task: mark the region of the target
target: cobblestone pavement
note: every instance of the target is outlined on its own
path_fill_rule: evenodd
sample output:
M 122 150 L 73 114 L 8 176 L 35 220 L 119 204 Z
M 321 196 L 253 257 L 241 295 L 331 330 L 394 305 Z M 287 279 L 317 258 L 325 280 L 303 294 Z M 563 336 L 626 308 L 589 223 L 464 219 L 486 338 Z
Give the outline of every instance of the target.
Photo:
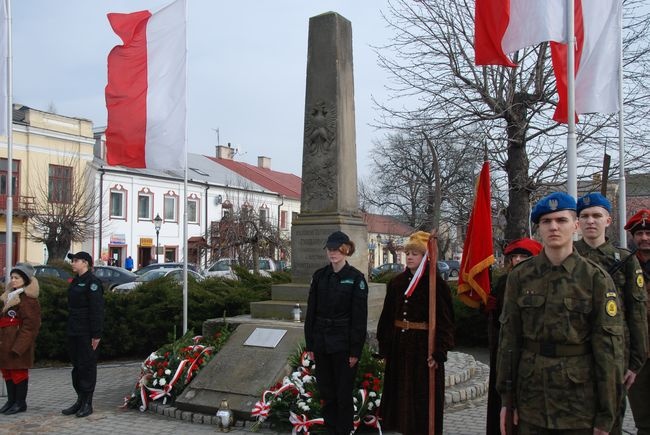
M 73 416 L 63 416 L 59 411 L 73 402 L 75 398 L 70 381 L 70 368 L 43 368 L 31 370 L 28 398 L 28 408 L 27 412 L 9 416 L 0 415 L 0 434 L 126 434 L 214 434 L 216 430 L 215 426 L 204 424 L 197 424 L 168 417 L 151 412 L 142 413 L 135 410 L 120 409 L 124 396 L 130 392 L 139 372 L 140 362 L 125 363 L 100 365 L 98 372 L 98 382 L 94 402 L 94 414 L 86 418 L 77 418 Z M 486 410 L 485 398 L 450 408 L 445 415 L 445 433 L 449 434 L 476 435 L 484 433 L 484 417 Z M 245 427 L 239 426 L 229 433 L 236 435 L 251 434 L 250 424 Z M 625 423 L 625 433 L 634 434 L 633 424 L 629 411 Z M 263 428 L 257 433 L 266 434 L 277 433 L 267 428 Z

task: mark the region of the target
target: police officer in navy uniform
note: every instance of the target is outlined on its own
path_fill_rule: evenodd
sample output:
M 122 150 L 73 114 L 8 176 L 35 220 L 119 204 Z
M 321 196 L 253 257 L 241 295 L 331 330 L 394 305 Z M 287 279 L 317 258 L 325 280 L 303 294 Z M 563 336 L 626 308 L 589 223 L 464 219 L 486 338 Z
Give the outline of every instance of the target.
M 91 272 L 93 261 L 89 253 L 81 251 L 74 254 L 68 254 L 68 258 L 72 261 L 72 270 L 76 275 L 68 289 L 68 306 L 69 314 L 67 326 L 68 348 L 73 368 L 71 373 L 73 386 L 77 394 L 77 399 L 75 403 L 61 412 L 65 415 L 74 414 L 78 417 L 85 417 L 93 413 L 92 398 L 96 383 L 97 369 L 97 348 L 101 338 L 104 316 L 104 303 L 102 282 Z
M 309 293 L 305 325 L 306 350 L 313 352 L 316 365 L 316 376 L 318 388 L 323 401 L 322 414 L 329 434 L 342 435 L 349 435 L 353 428 L 353 384 L 367 332 L 367 308 L 368 288 L 363 273 L 348 264 L 346 258 L 354 253 L 354 244 L 344 232 L 336 231 L 328 237 L 325 247 L 330 264 L 316 271 L 313 275 Z

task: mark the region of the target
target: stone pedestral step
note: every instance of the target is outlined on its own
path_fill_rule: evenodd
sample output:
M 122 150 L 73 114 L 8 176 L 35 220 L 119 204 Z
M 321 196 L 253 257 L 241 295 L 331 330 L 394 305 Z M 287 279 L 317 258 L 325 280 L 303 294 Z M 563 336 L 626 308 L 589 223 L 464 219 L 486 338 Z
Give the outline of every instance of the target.
M 454 407 L 469 402 L 487 395 L 489 380 L 489 368 L 487 365 L 475 360 L 472 355 L 456 352 L 448 352 L 448 360 L 445 364 L 445 408 Z

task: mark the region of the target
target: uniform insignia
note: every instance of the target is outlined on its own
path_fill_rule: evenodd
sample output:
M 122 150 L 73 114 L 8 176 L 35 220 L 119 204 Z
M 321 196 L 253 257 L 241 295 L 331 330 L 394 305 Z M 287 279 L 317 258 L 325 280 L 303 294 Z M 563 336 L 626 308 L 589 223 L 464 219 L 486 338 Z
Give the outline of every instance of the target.
M 93 291 L 99 290 L 97 289 L 99 288 L 98 285 L 96 283 L 92 283 L 90 286 L 90 290 Z
M 591 201 L 591 198 L 588 196 L 586 196 L 582 198 L 583 204 L 587 206 L 589 206 Z
M 345 279 L 340 281 L 341 284 L 353 284 L 354 282 L 354 280 L 352 279 Z
M 363 280 L 360 282 L 360 286 L 359 284 L 360 289 L 364 290 L 366 288 L 365 283 Z
M 9 310 L 7 313 L 8 316 L 12 318 L 15 318 L 17 314 L 18 313 L 14 310 Z
M 619 252 L 615 252 L 614 255 L 615 260 L 620 261 L 621 257 L 620 258 L 620 254 Z
M 558 206 L 558 200 L 554 199 L 550 199 L 548 202 L 548 207 L 552 210 L 557 210 Z
M 644 286 L 644 279 L 642 274 L 638 274 L 637 277 L 637 286 L 641 288 Z
M 80 287 L 85 287 L 86 284 L 84 283 L 78 283 L 77 285 Z
M 608 298 L 612 297 L 614 298 L 618 295 L 614 292 L 609 291 L 606 293 L 606 297 Z
M 613 300 L 609 300 L 606 305 L 606 311 L 609 316 L 612 317 L 616 316 L 617 312 L 617 306 L 615 301 Z

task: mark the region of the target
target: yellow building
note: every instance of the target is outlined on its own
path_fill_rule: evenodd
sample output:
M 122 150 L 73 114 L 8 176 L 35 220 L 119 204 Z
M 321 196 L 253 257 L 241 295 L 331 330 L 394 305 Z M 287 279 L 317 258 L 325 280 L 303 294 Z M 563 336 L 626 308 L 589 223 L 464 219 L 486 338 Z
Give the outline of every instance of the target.
M 94 141 L 91 121 L 83 119 L 68 117 L 46 112 L 15 104 L 13 112 L 13 145 L 12 149 L 13 183 L 13 264 L 17 261 L 25 261 L 35 264 L 43 263 L 48 257 L 47 249 L 43 243 L 33 241 L 28 236 L 29 232 L 34 230 L 34 213 L 38 211 L 43 212 L 50 204 L 74 202 L 74 183 L 83 182 L 87 164 L 92 162 Z M 5 264 L 7 216 L 7 190 L 9 178 L 7 137 L 0 137 L 0 266 Z M 77 250 L 81 245 L 77 244 L 70 247 L 71 252 Z

